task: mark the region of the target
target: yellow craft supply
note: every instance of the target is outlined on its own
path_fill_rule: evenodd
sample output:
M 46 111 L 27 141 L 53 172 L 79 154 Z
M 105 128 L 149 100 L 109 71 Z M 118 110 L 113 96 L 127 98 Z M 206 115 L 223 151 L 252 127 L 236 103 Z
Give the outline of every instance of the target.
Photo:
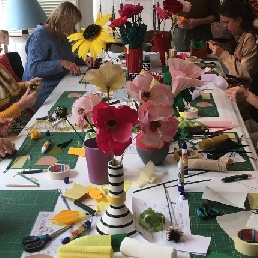
M 126 195 L 124 192 L 122 195 L 118 196 L 112 196 L 108 195 L 107 198 L 110 203 L 114 205 L 124 204 L 122 203 L 124 203 L 126 199 Z
M 199 158 L 199 154 L 197 150 L 193 150 L 192 148 L 187 148 L 188 158 L 189 159 L 197 159 Z M 177 161 L 179 161 L 182 154 L 182 149 L 177 149 L 179 150 L 175 150 L 174 153 L 174 159 Z
M 70 147 L 68 151 L 68 154 L 80 156 L 85 157 L 85 152 L 84 148 L 78 148 Z
M 210 93 L 202 93 L 201 97 L 202 95 L 202 99 L 211 99 L 211 97 Z
M 69 189 L 63 193 L 63 196 L 67 198 L 69 198 L 73 200 L 77 200 L 81 198 L 85 195 L 88 194 L 89 190 L 89 188 L 85 186 L 80 185 L 75 183 L 72 187 L 72 188 Z
M 193 116 L 193 114 L 196 118 L 198 115 L 198 109 L 194 107 L 188 106 L 187 107 L 186 105 L 185 110 L 184 112 L 179 112 L 180 116 L 180 117 L 185 118 L 189 118 Z
M 105 199 L 105 195 L 100 191 L 98 189 L 91 185 L 89 185 L 88 188 L 89 188 L 89 192 L 88 193 L 89 197 L 93 199 L 98 202 L 104 199 Z
M 65 245 L 61 245 L 58 249 L 58 258 L 95 258 L 99 257 L 100 258 L 112 258 L 113 256 L 113 250 L 111 244 L 111 236 L 109 235 L 93 235 L 89 236 L 86 236 L 78 238 Z
M 207 150 L 215 147 L 221 144 L 227 139 L 230 137 L 226 134 L 221 134 L 223 135 L 216 136 L 212 138 L 208 138 L 199 142 L 198 145 L 199 143 L 199 148 L 202 150 Z
M 79 223 L 85 220 L 86 220 L 86 216 L 85 212 L 76 210 L 63 210 L 61 211 L 50 219 L 52 222 L 58 225 L 69 225 Z

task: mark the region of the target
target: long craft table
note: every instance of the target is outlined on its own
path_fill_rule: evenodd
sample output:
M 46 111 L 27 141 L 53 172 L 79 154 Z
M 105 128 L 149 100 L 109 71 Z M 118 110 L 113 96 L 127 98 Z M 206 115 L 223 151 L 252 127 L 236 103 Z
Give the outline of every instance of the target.
M 211 83 L 206 83 L 203 87 L 205 92 L 211 92 L 217 107 L 220 117 L 206 117 L 205 120 L 229 120 L 233 122 L 232 132 L 237 132 L 240 138 L 242 135 L 242 143 L 250 145 L 244 149 L 252 152 L 250 155 L 254 158 L 250 160 L 255 171 L 247 171 L 254 177 L 248 181 L 248 185 L 240 184 L 242 185 L 231 184 L 227 184 L 226 191 L 233 192 L 257 192 L 257 163 L 255 160 L 257 156 L 250 139 L 236 104 L 228 99 L 226 97 L 223 91 L 214 87 Z M 79 157 L 75 168 L 71 170 L 70 180 L 70 184 L 64 184 L 63 180 L 50 180 L 44 173 L 34 174 L 33 177 L 37 179 L 40 184 L 40 188 L 32 187 L 18 187 L 7 187 L 4 185 L 14 182 L 14 175 L 21 170 L 13 169 L 9 169 L 6 173 L 1 173 L 0 190 L 40 190 L 61 189 L 63 192 L 75 183 L 81 184 L 86 186 L 90 184 L 87 173 L 87 166 L 85 157 Z M 29 123 L 27 127 L 32 126 L 37 118 L 44 117 L 64 91 L 89 92 L 92 86 L 79 83 L 83 76 L 74 76 L 68 75 L 62 80 L 43 105 L 34 116 Z M 212 179 L 207 182 L 185 185 L 185 192 L 203 192 L 206 186 L 218 187 L 225 190 L 225 185 L 221 182 L 221 178 L 230 175 L 241 174 L 246 171 L 232 171 L 227 173 L 215 172 L 211 172 L 190 178 L 188 181 L 198 181 L 206 179 Z M 138 173 L 139 169 L 145 167 L 137 154 L 126 154 L 123 159 L 124 173 L 124 179 L 127 181 L 136 181 L 138 178 Z M 156 168 L 156 174 L 160 176 L 162 182 L 166 182 L 170 180 L 177 179 L 178 173 L 177 162 L 174 160 L 173 155 L 168 155 L 163 165 Z M 160 198 L 164 198 L 164 193 L 160 193 L 156 188 L 152 188 L 152 190 L 142 191 L 137 194 L 137 198 L 146 198 L 149 200 L 160 202 Z M 126 203 L 129 209 L 131 209 L 133 192 L 139 188 L 132 184 L 126 194 Z M 27 131 L 23 130 L 14 142 L 18 150 L 27 135 Z M 176 187 L 168 188 L 168 190 L 171 201 L 178 199 L 179 195 Z M 57 212 L 65 208 L 64 204 L 60 197 L 54 210 Z M 0 164 L 1 170 L 3 172 L 8 165 L 10 160 L 2 160 Z M 15 177 L 15 183 L 24 183 L 23 177 Z M 72 202 L 68 200 L 71 209 L 79 209 Z M 189 254 L 179 254 L 178 257 L 189 257 Z M 67 117 L 72 122 L 74 122 L 73 118 Z M 141 239 L 141 235 L 136 237 Z M 94 228 L 91 232 L 94 233 Z

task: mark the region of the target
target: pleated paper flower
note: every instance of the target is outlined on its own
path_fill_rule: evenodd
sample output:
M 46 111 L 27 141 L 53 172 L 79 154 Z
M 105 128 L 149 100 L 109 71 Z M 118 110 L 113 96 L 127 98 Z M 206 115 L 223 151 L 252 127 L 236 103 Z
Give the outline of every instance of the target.
M 131 138 L 133 126 L 138 123 L 137 115 L 137 111 L 127 106 L 121 106 L 117 107 L 111 106 L 106 103 L 101 102 L 93 108 L 93 117 L 94 123 L 97 129 L 97 133 L 96 138 L 98 147 L 107 155 L 113 154 L 117 156 L 122 155 L 125 149 L 131 144 L 132 140 Z
M 82 130 L 83 132 L 84 125 L 88 123 L 93 124 L 93 107 L 100 103 L 101 102 L 101 98 L 98 94 L 94 94 L 92 93 L 86 96 L 82 96 L 76 100 L 73 104 L 72 109 L 72 115 L 76 118 L 77 124 Z
M 148 101 L 143 103 L 140 107 L 138 111 L 138 115 L 142 132 L 143 134 L 140 140 L 142 144 L 152 147 L 162 148 L 165 142 L 170 142 L 173 138 L 177 131 L 179 122 L 177 118 L 173 117 L 174 110 L 168 105 L 163 104 L 159 103 L 155 103 L 154 101 Z
M 112 91 L 116 90 L 125 85 L 126 79 L 124 72 L 120 65 L 114 64 L 111 62 L 107 62 L 103 64 L 102 64 L 99 69 L 92 69 L 87 72 L 83 79 L 83 81 L 88 82 L 95 86 L 97 90 L 98 90 L 104 93 L 108 93 L 108 95 L 110 91 Z
M 113 31 L 109 28 L 103 28 L 103 27 L 110 19 L 112 15 L 110 14 L 103 15 L 103 17 L 100 17 L 100 13 L 98 13 L 97 18 L 94 24 L 89 25 L 86 29 L 81 29 L 85 32 L 81 33 L 77 33 L 71 34 L 68 38 L 70 42 L 76 42 L 73 44 L 72 51 L 75 52 L 78 48 L 78 56 L 85 60 L 87 56 L 88 52 L 90 52 L 94 60 L 96 60 L 97 56 L 102 54 L 102 49 L 106 49 L 106 42 L 115 42 L 115 40 L 112 34 L 108 34 L 108 32 L 112 32 Z
M 134 99 L 142 103 L 151 100 L 157 103 L 161 103 L 172 106 L 173 101 L 173 95 L 171 91 L 171 88 L 167 85 L 159 83 L 150 88 L 153 80 L 153 76 L 149 73 L 145 72 L 147 73 L 140 74 L 132 81 L 127 81 L 126 86 L 127 90 Z

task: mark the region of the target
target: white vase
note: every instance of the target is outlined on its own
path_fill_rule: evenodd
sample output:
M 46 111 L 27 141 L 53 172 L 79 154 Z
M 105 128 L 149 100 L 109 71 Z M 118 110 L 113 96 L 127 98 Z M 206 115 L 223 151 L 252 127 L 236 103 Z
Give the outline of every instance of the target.
M 126 198 L 126 194 L 124 191 L 124 178 L 123 165 L 119 161 L 115 160 L 109 162 L 108 167 L 109 191 L 108 195 L 108 199 L 110 203 L 109 207 L 97 223 L 96 225 L 96 229 L 99 234 L 107 234 L 111 235 L 118 234 L 127 234 L 127 236 L 132 236 L 136 234 L 135 223 L 134 225 L 133 217 L 131 212 L 124 203 Z

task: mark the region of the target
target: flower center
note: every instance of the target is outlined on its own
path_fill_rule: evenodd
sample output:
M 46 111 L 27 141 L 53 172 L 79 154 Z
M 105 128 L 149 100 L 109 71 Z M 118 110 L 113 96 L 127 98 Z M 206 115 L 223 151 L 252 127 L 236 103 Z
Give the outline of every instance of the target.
M 84 113 L 84 109 L 82 108 L 78 108 L 78 114 L 81 115 Z
M 98 37 L 102 29 L 102 27 L 98 25 L 94 24 L 90 25 L 89 25 L 85 30 L 83 34 L 83 37 L 87 40 L 91 41 Z
M 159 121 L 151 121 L 150 124 L 150 130 L 152 131 L 156 131 L 157 129 L 157 127 L 158 129 L 161 125 Z
M 108 119 L 107 125 L 108 129 L 116 129 L 118 127 L 117 122 L 115 119 L 110 119 L 109 121 Z
M 141 95 L 142 100 L 147 102 L 151 96 L 150 92 L 148 90 L 147 92 L 143 92 Z

